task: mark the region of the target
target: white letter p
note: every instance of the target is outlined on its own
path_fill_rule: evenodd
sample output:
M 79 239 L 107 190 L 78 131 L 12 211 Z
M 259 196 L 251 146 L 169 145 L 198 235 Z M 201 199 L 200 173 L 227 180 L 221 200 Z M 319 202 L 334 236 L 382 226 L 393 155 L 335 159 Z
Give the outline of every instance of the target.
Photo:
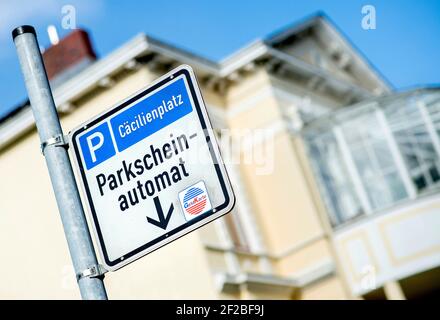
M 92 162 L 96 162 L 96 158 L 95 151 L 99 149 L 104 143 L 104 135 L 100 132 L 98 131 L 86 137 L 87 142 L 90 152 L 92 160 Z M 92 143 L 92 139 L 95 139 L 93 138 L 98 138 L 98 143 L 94 145 Z

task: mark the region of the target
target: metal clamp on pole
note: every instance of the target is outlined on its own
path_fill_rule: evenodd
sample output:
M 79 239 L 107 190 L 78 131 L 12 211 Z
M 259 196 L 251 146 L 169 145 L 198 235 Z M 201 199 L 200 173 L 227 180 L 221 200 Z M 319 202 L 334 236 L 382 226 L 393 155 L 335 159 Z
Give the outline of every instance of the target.
M 101 276 L 108 272 L 102 265 L 95 265 L 91 267 L 82 271 L 82 272 L 77 273 L 76 276 L 77 281 L 81 280 L 80 279 L 88 277 L 89 278 L 96 278 Z
M 68 142 L 66 142 L 67 140 L 64 135 L 60 134 L 50 138 L 42 143 L 41 142 L 40 149 L 41 147 L 41 152 L 44 156 L 44 152 L 45 148 L 52 145 L 62 147 L 68 148 Z

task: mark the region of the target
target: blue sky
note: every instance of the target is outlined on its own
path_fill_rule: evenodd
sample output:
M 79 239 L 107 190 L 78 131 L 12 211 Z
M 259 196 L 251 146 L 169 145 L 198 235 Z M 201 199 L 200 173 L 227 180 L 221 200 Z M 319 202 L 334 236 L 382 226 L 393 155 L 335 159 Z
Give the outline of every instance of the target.
M 47 47 L 49 43 L 45 27 L 54 23 L 62 37 L 67 32 L 61 28 L 61 8 L 67 3 L 75 6 L 78 26 L 89 30 L 97 52 L 100 57 L 104 56 L 141 32 L 148 34 L 211 59 L 219 60 L 257 38 L 261 38 L 286 25 L 302 19 L 318 11 L 324 11 L 343 33 L 370 61 L 395 88 L 399 90 L 425 84 L 440 84 L 440 1 L 432 0 L 418 1 L 402 0 L 364 1 L 312 0 L 296 1 L 292 0 L 250 1 L 225 0 L 221 1 L 194 0 L 164 1 L 68 0 L 0 0 L 0 116 L 25 99 L 26 93 L 10 33 L 14 27 L 24 24 L 35 25 L 41 46 Z M 367 4 L 375 6 L 377 17 L 377 30 L 365 30 L 361 28 L 362 13 L 361 8 Z

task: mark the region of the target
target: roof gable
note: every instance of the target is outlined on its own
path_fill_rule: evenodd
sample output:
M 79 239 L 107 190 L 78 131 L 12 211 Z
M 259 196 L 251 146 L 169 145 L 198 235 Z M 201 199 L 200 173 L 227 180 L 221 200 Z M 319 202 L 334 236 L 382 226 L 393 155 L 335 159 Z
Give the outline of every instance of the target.
M 280 29 L 266 37 L 264 41 L 268 46 L 275 48 L 295 57 L 328 71 L 343 80 L 349 81 L 354 83 L 377 95 L 383 94 L 391 91 L 391 86 L 387 81 L 371 64 L 357 48 L 350 42 L 330 19 L 328 16 L 321 12 L 299 22 Z

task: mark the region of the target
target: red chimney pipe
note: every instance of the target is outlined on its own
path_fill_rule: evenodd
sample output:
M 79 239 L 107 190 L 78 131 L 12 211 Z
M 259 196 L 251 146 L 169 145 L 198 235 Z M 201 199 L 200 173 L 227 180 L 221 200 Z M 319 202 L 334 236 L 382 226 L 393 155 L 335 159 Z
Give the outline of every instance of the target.
M 43 58 L 49 80 L 53 80 L 52 79 L 68 70 L 70 70 L 84 61 L 92 61 L 96 60 L 96 56 L 92 46 L 87 32 L 81 29 L 76 29 L 59 41 L 59 43 L 48 48 L 43 54 Z

